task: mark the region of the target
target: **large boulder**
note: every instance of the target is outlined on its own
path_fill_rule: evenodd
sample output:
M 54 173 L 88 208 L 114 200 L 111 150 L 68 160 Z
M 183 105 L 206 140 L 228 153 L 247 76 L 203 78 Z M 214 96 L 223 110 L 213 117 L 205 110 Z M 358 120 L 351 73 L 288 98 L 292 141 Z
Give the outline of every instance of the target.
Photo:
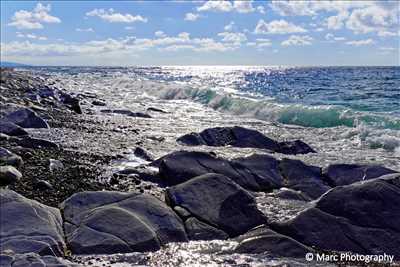
M 65 247 L 62 224 L 62 218 L 58 209 L 47 206 L 33 200 L 26 198 L 11 190 L 4 189 L 0 189 L 0 226 L 1 224 L 0 233 L 0 252 L 10 250 L 18 254 L 34 252 L 40 255 L 49 255 L 60 256 L 64 255 Z
M 48 255 L 44 256 L 41 256 L 35 253 L 28 253 L 24 254 L 0 254 L 0 266 L 3 267 L 78 267 L 83 265 L 76 264 L 62 258 Z
M 354 183 L 350 185 L 335 187 L 322 196 L 314 205 L 287 222 L 271 224 L 272 228 L 278 232 L 289 236 L 304 244 L 324 250 L 347 251 L 364 254 L 387 254 L 395 256 L 395 260 L 400 260 L 400 181 L 400 174 L 393 174 L 370 180 Z
M 255 200 L 247 191 L 227 177 L 219 174 L 205 174 L 182 184 L 168 188 L 166 192 L 166 197 L 167 201 L 172 207 L 179 206 L 184 208 L 188 211 L 195 217 L 202 221 L 223 231 L 232 237 L 242 234 L 256 226 L 266 223 L 266 218 L 257 208 Z
M 194 132 L 182 136 L 177 139 L 177 142 L 183 144 L 191 146 L 207 145 L 208 146 L 225 146 L 229 145 L 235 147 L 244 147 L 265 149 L 284 154 L 302 154 L 313 153 L 317 152 L 307 144 L 299 140 L 292 141 L 278 142 L 255 130 L 237 126 L 232 127 L 218 127 L 206 129 L 199 133 Z
M 11 184 L 13 184 L 17 182 L 21 179 L 22 175 L 17 169 L 12 166 L 0 166 L 0 186 L 7 186 Z
M 279 188 L 282 184 L 283 179 L 278 170 L 279 162 L 275 159 L 267 155 L 254 155 L 244 158 L 239 158 L 235 160 L 229 161 L 225 159 L 219 158 L 209 153 L 203 152 L 198 152 L 178 151 L 167 155 L 162 158 L 159 165 L 159 171 L 160 175 L 168 185 L 176 185 L 187 181 L 197 176 L 208 173 L 216 173 L 224 175 L 228 177 L 241 186 L 247 189 L 255 191 L 269 190 L 275 188 Z
M 40 117 L 33 111 L 27 108 L 23 108 L 6 115 L 5 119 L 15 124 L 24 128 L 49 128 L 49 126 L 46 121 L 45 121 Z
M 334 164 L 329 166 L 323 170 L 323 175 L 327 178 L 329 183 L 333 186 L 347 185 L 355 182 L 377 178 L 381 176 L 389 174 L 396 173 L 396 171 L 377 165 L 369 165 L 347 164 Z
M 278 143 L 259 132 L 255 130 L 245 128 L 237 126 L 232 127 L 218 127 L 206 129 L 199 133 L 193 133 L 185 135 L 177 139 L 178 142 L 188 145 L 198 145 L 219 146 L 223 146 L 230 145 L 236 147 L 246 147 L 261 148 L 270 150 L 274 151 L 279 149 Z
M 221 230 L 214 227 L 206 223 L 200 221 L 194 217 L 189 217 L 185 222 L 185 228 L 187 232 L 189 240 L 224 240 L 229 238 L 229 237 L 226 233 Z
M 163 245 L 169 242 L 187 241 L 185 230 L 181 219 L 176 215 L 172 209 L 156 198 L 148 195 L 133 193 L 127 193 L 107 191 L 99 191 L 97 192 L 83 192 L 75 194 L 62 203 L 62 209 L 64 217 L 64 224 L 67 242 L 73 253 L 78 254 L 105 254 L 150 251 L 158 250 Z
M 238 245 L 235 249 L 235 253 L 245 253 L 250 254 L 267 253 L 270 255 L 277 257 L 286 257 L 303 258 L 308 253 L 312 252 L 314 250 L 289 237 L 278 233 L 270 229 L 266 228 L 262 228 L 253 234 L 246 234 L 250 237 L 245 237 L 246 235 L 241 239 Z
M 282 159 L 279 165 L 281 173 L 285 180 L 285 186 L 302 192 L 311 198 L 315 199 L 319 197 L 331 188 L 326 182 L 319 167 L 307 165 L 301 161 L 297 160 L 290 159 L 284 158 L 286 159 Z
M 11 165 L 17 168 L 21 167 L 23 165 L 23 161 L 21 157 L 2 147 L 0 147 L 0 165 Z
M 2 119 L 0 119 L 0 132 L 7 135 L 12 136 L 19 136 L 28 135 L 28 132 L 27 132 L 21 127 L 9 121 Z

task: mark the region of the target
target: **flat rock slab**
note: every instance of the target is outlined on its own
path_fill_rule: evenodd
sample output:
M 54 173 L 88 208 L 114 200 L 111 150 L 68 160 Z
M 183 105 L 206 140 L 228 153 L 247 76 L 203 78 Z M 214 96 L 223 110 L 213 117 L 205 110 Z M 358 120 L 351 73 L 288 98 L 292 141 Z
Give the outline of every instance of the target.
M 26 253 L 33 252 L 42 255 L 51 255 L 60 256 L 64 255 L 65 247 L 62 226 L 62 219 L 59 210 L 42 204 L 36 201 L 28 199 L 11 190 L 4 189 L 0 189 L 0 198 L 1 202 L 0 211 L 0 223 L 1 227 L 0 236 L 1 251 L 10 250 L 16 253 Z
M 221 158 L 216 157 L 210 153 L 202 152 L 177 151 L 165 156 L 160 160 L 159 167 L 159 173 L 163 180 L 168 185 L 176 185 L 188 181 L 194 177 L 208 173 L 216 173 L 224 175 L 228 177 L 238 184 L 246 189 L 256 191 L 271 190 L 269 189 L 278 188 L 282 186 L 283 179 L 279 172 L 279 162 L 271 156 L 265 155 L 253 155 L 249 157 L 236 159 L 231 161 Z
M 0 132 L 9 136 L 19 136 L 28 135 L 28 132 L 26 131 L 21 127 L 9 121 L 2 119 L 0 119 Z
M 51 141 L 44 139 L 28 137 L 23 137 L 19 139 L 15 139 L 15 142 L 19 145 L 23 147 L 36 149 L 39 148 L 58 148 L 59 146 L 55 143 Z
M 208 146 L 216 146 L 216 147 L 229 145 L 235 147 L 241 147 L 265 149 L 284 154 L 302 154 L 313 153 L 317 152 L 307 144 L 300 140 L 281 142 L 276 141 L 255 130 L 237 126 L 232 127 L 218 127 L 206 129 L 199 133 L 192 133 L 184 135 L 178 138 L 176 142 L 191 146 L 207 145 Z
M 64 226 L 68 245 L 74 254 L 104 254 L 151 251 L 157 250 L 163 245 L 169 242 L 187 241 L 187 237 L 184 228 L 183 223 L 173 210 L 164 203 L 152 196 L 143 194 L 106 191 L 100 191 L 96 192 L 84 192 L 75 194 L 62 203 L 62 209 L 65 222 Z
M 338 186 L 351 184 L 355 182 L 377 178 L 381 176 L 389 174 L 396 173 L 396 171 L 377 165 L 369 165 L 347 164 L 334 164 L 329 166 L 323 170 L 323 174 L 329 181 L 332 186 Z
M 73 263 L 69 261 L 59 257 L 49 256 L 41 256 L 37 254 L 33 253 L 27 253 L 25 254 L 13 254 L 15 255 L 0 254 L 0 266 L 3 267 L 80 267 L 81 265 Z
M 257 208 L 254 198 L 244 189 L 230 179 L 222 175 L 216 174 L 207 174 L 195 178 L 187 182 L 167 189 L 166 194 L 167 201 L 172 207 L 179 206 L 184 208 L 201 221 L 206 223 L 225 232 L 231 237 L 237 236 L 244 233 L 254 227 L 266 223 L 266 217 Z
M 26 128 L 49 128 L 49 126 L 45 120 L 38 116 L 35 112 L 30 109 L 26 108 L 22 108 L 9 114 L 5 116 L 5 119 L 21 127 Z
M 331 188 L 327 183 L 324 178 L 322 174 L 321 168 L 314 166 L 307 165 L 299 160 L 288 159 L 284 158 L 286 159 L 282 159 L 279 165 L 280 171 L 285 179 L 285 186 L 298 191 L 302 192 L 311 198 L 315 199 L 319 197 Z
M 275 224 L 271 226 L 278 232 L 289 236 L 306 245 L 325 250 L 346 251 L 364 254 L 387 254 L 395 256 L 395 260 L 400 260 L 400 174 L 393 174 L 378 178 L 345 186 L 336 187 L 326 193 L 316 202 L 314 207 L 309 208 L 287 222 Z

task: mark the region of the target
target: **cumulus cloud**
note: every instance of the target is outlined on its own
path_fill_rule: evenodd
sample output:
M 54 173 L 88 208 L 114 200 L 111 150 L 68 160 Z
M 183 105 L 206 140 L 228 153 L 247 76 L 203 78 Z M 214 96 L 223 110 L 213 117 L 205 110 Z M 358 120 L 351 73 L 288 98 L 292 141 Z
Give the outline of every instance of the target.
M 281 43 L 282 46 L 300 46 L 311 45 L 312 43 L 313 38 L 312 37 L 307 35 L 303 36 L 295 35 L 291 35 L 288 39 L 282 42 Z
M 79 32 L 93 32 L 95 31 L 91 28 L 76 28 L 76 31 Z
M 39 2 L 32 11 L 20 10 L 14 13 L 13 17 L 11 18 L 11 22 L 7 25 L 15 27 L 18 29 L 42 29 L 44 23 L 59 23 L 62 21 L 58 18 L 50 15 L 51 8 L 50 4 L 44 5 Z
M 234 2 L 226 1 L 219 1 L 211 0 L 213 1 L 209 1 L 205 2 L 202 6 L 197 7 L 197 11 L 202 12 L 208 11 L 213 12 L 228 12 L 235 11 L 239 13 L 250 13 L 255 11 L 256 10 L 252 5 L 253 0 L 241 1 L 232 1 Z
M 219 33 L 218 36 L 222 37 L 222 41 L 225 42 L 229 42 L 235 44 L 239 44 L 243 42 L 247 41 L 247 39 L 246 35 L 242 33 L 228 32 L 221 32 L 223 33 Z
M 235 24 L 232 20 L 230 23 L 225 26 L 224 25 L 224 30 L 227 31 L 233 31 L 235 26 Z
M 266 12 L 264 7 L 262 6 L 257 6 L 257 11 L 262 14 L 265 14 Z
M 111 8 L 107 10 L 101 9 L 95 9 L 86 13 L 86 16 L 98 17 L 105 21 L 112 23 L 127 23 L 142 22 L 146 23 L 148 20 L 147 18 L 143 17 L 140 15 L 134 15 L 126 13 L 126 14 L 117 13 Z
M 168 36 L 162 31 L 157 31 L 153 34 L 157 37 L 161 37 L 162 38 Z
M 200 16 L 199 14 L 191 13 L 186 13 L 185 16 L 184 20 L 187 21 L 196 21 Z
M 260 19 L 257 24 L 254 32 L 257 34 L 281 34 L 300 33 L 307 32 L 307 30 L 299 26 L 293 24 L 284 20 L 275 20 L 268 23 L 261 19 Z
M 374 40 L 370 38 L 362 40 L 355 40 L 346 42 L 347 45 L 358 46 L 370 45 L 374 43 Z

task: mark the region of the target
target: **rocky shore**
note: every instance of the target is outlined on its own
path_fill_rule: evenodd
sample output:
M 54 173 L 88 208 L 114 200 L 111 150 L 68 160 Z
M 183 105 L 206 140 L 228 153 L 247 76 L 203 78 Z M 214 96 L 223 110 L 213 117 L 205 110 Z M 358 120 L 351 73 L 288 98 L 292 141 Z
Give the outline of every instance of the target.
M 157 106 L 152 101 L 134 103 L 135 110 L 116 107 L 95 93 L 69 90 L 51 75 L 41 76 L 35 73 L 2 69 L 0 93 L 0 198 L 0 266 L 111 266 L 118 262 L 130 265 L 169 266 L 191 266 L 179 259 L 179 247 L 194 244 L 205 244 L 209 247 L 220 241 L 230 247 L 217 255 L 261 255 L 278 259 L 289 259 L 289 265 L 307 266 L 304 255 L 322 253 L 335 254 L 343 252 L 366 255 L 390 254 L 394 262 L 400 262 L 400 176 L 394 160 L 388 166 L 366 162 L 347 162 L 332 160 L 323 165 L 315 163 L 323 151 L 310 140 L 302 140 L 301 135 L 308 129 L 299 129 L 294 138 L 284 139 L 270 125 L 256 121 L 237 123 L 231 117 L 227 125 L 215 125 L 212 119 L 213 114 L 189 117 L 202 127 L 185 126 L 185 109 L 197 108 L 184 106 L 178 110 L 167 101 Z M 218 264 L 225 266 L 257 266 L 255 262 L 244 262 L 227 257 Z M 328 262 L 313 263 L 317 265 L 344 264 L 366 266 L 361 262 Z M 385 266 L 389 262 L 379 262 L 370 266 Z M 205 258 L 214 253 L 211 248 L 209 253 L 202 254 Z M 179 244 L 177 250 L 170 252 L 174 244 Z

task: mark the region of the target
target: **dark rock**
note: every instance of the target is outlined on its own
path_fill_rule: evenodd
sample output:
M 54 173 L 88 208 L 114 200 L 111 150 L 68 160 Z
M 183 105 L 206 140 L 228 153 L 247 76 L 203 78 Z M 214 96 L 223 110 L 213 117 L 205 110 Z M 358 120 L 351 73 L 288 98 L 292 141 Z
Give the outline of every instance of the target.
M 313 149 L 307 144 L 300 140 L 297 140 L 293 141 L 279 142 L 279 148 L 276 152 L 284 154 L 293 155 L 300 154 L 315 153 L 317 152 Z
M 154 159 L 154 157 L 148 152 L 142 148 L 140 147 L 136 147 L 134 151 L 134 155 L 137 157 L 141 158 L 147 161 L 153 161 Z
M 0 119 L 0 132 L 7 135 L 12 136 L 17 136 L 28 135 L 28 132 L 27 132 L 21 127 L 11 122 L 7 121 L 3 119 Z
M 400 259 L 400 216 L 400 174 L 392 174 L 383 177 L 361 182 L 354 183 L 350 185 L 335 187 L 321 197 L 314 206 L 302 212 L 294 218 L 284 223 L 276 223 L 271 225 L 276 231 L 289 236 L 306 245 L 325 250 L 344 251 L 349 251 L 366 255 L 384 253 L 395 256 L 395 261 Z
M 16 139 L 16 143 L 20 146 L 27 148 L 34 148 L 32 149 L 39 148 L 58 148 L 58 145 L 55 143 L 48 140 L 36 138 L 28 137 L 24 137 L 20 139 Z
M 218 127 L 206 129 L 199 133 L 192 133 L 181 137 L 177 139 L 177 141 L 184 144 L 193 146 L 194 145 L 222 146 L 230 145 L 236 147 L 245 147 L 260 148 L 275 151 L 279 149 L 279 146 L 277 142 L 267 137 L 258 131 L 237 126 L 232 127 Z
M 44 256 L 41 256 L 35 253 L 26 253 L 24 254 L 0 254 L 0 266 L 5 267 L 78 267 L 82 265 L 76 264 L 62 258 L 48 255 Z
M 150 107 L 146 109 L 148 110 L 147 111 L 154 112 L 165 113 L 169 113 L 165 111 L 164 110 L 152 107 Z
M 263 253 L 267 253 L 274 256 L 280 257 L 284 257 L 305 258 L 306 253 L 313 252 L 312 249 L 289 237 L 277 233 L 271 230 L 266 230 L 266 231 L 259 233 L 259 235 L 245 239 L 239 243 L 235 250 L 236 253 L 246 253 L 250 254 Z
M 41 190 L 52 190 L 54 189 L 52 185 L 47 181 L 43 180 L 37 180 L 34 185 L 35 188 Z
M 276 191 L 275 196 L 282 199 L 296 200 L 301 201 L 310 201 L 311 199 L 304 194 L 302 192 L 287 188 L 282 188 L 277 192 Z
M 48 255 L 61 256 L 64 254 L 65 248 L 62 225 L 62 219 L 59 210 L 42 204 L 36 201 L 28 199 L 11 190 L 4 189 L 0 189 L 0 198 L 1 202 L 0 209 L 0 222 L 1 228 L 0 237 L 1 251 L 10 250 L 18 254 L 33 252 L 42 255 Z
M 49 128 L 49 125 L 33 111 L 32 110 L 27 108 L 23 108 L 6 115 L 5 120 L 7 120 L 21 127 L 26 128 Z
M 179 206 L 175 206 L 173 209 L 179 216 L 180 217 L 184 220 L 185 220 L 191 216 L 190 212 L 188 211 L 184 208 Z
M 0 166 L 0 186 L 7 186 L 11 184 L 13 184 L 17 182 L 21 179 L 22 175 L 19 171 L 12 166 Z
M 120 253 L 138 251 L 153 251 L 158 249 L 163 245 L 169 242 L 187 241 L 186 235 L 182 221 L 169 207 L 159 200 L 149 195 L 133 193 L 126 193 L 106 191 L 99 191 L 95 192 L 87 192 L 77 193 L 62 203 L 62 208 L 65 221 L 65 226 L 67 242 L 73 253 L 80 254 L 105 254 Z
M 64 92 L 60 92 L 60 101 L 67 105 L 67 107 L 78 114 L 82 114 L 83 113 L 81 108 L 79 99 L 71 95 Z
M 196 152 L 178 151 L 164 156 L 160 162 L 159 169 L 160 175 L 168 185 L 174 185 L 182 183 L 189 180 L 194 177 L 208 173 L 216 173 L 224 175 L 230 178 L 238 184 L 247 189 L 256 191 L 267 190 L 274 188 L 279 188 L 282 184 L 282 178 L 279 173 L 277 160 L 267 155 L 255 155 L 245 158 L 241 158 L 230 161 L 216 157 L 210 153 L 202 152 Z
M 323 175 L 327 178 L 329 183 L 333 186 L 347 185 L 355 182 L 377 178 L 381 176 L 393 173 L 396 173 L 396 171 L 386 168 L 382 166 L 374 165 L 369 165 L 347 164 L 334 164 L 329 166 L 323 170 Z
M 8 141 L 10 138 L 8 135 L 0 132 L 0 141 Z M 1 128 L 1 124 L 0 126 Z
M 116 110 L 104 109 L 106 110 L 101 110 L 102 113 L 106 113 L 119 114 L 128 116 L 133 117 L 149 118 L 153 118 L 151 116 L 145 113 L 139 112 L 133 112 L 129 110 Z
M 313 199 L 317 198 L 330 189 L 330 188 L 325 182 L 319 167 L 307 165 L 299 160 L 287 159 L 286 158 L 281 161 L 279 166 L 281 170 L 281 174 L 285 177 L 285 186 L 302 192 Z
M 92 104 L 96 106 L 106 106 L 106 103 L 102 101 L 98 100 L 94 100 L 93 102 L 92 100 Z
M 185 221 L 185 226 L 188 236 L 189 240 L 225 240 L 229 238 L 229 237 L 225 232 L 205 223 L 200 221 L 197 219 L 193 217 L 191 217 Z
M 17 168 L 21 167 L 23 165 L 23 161 L 21 157 L 17 155 L 2 147 L 0 147 L 0 165 L 11 165 Z
M 184 208 L 190 212 L 193 216 L 212 226 L 222 230 L 232 237 L 239 235 L 258 225 L 262 224 L 266 222 L 266 217 L 258 210 L 254 199 L 248 192 L 228 178 L 222 175 L 216 174 L 207 174 L 195 178 L 187 182 L 167 189 L 166 194 L 167 201 L 172 207 L 179 206 Z

